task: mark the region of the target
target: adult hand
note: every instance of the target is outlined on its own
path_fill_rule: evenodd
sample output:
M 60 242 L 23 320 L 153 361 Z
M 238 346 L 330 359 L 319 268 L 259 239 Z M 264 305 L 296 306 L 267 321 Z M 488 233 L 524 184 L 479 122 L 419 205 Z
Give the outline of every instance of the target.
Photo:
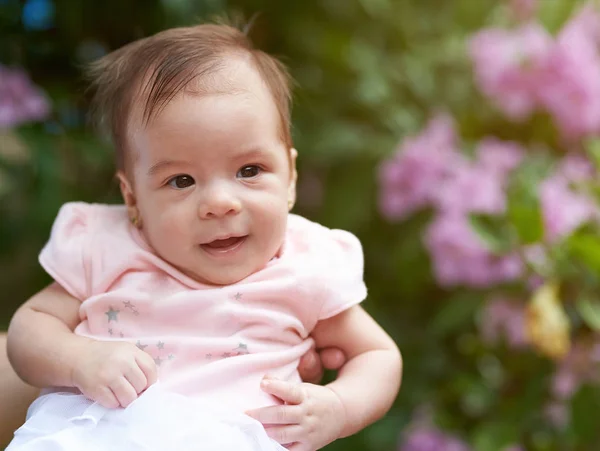
M 335 370 L 339 370 L 347 361 L 346 357 L 341 349 L 335 348 L 325 348 L 317 351 L 315 348 L 312 348 L 301 358 L 298 370 L 301 378 L 305 382 L 317 384 L 322 380 L 324 369 Z

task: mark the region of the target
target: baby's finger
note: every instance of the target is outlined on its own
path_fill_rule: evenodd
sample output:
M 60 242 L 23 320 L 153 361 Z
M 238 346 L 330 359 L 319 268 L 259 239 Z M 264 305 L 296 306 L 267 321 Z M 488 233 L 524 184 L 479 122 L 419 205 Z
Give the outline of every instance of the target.
M 148 387 L 154 384 L 157 380 L 157 367 L 155 362 L 153 358 L 148 354 L 142 351 L 136 355 L 136 362 L 144 374 L 147 382 L 146 385 Z
M 261 381 L 261 388 L 266 392 L 273 395 L 290 404 L 299 404 L 303 402 L 304 398 L 304 393 L 301 384 L 291 383 L 276 379 L 266 378 Z
M 276 424 L 283 425 L 299 424 L 302 419 L 302 411 L 298 406 L 290 405 L 282 405 L 278 406 L 274 406 L 266 407 L 246 412 L 247 415 L 255 419 L 264 425 Z
M 121 377 L 120 379 L 110 386 L 112 391 L 122 407 L 126 407 L 134 401 L 138 396 L 133 386 L 129 383 L 125 377 Z
M 285 426 L 277 426 L 273 427 L 265 428 L 265 430 L 268 436 L 280 444 L 283 445 L 293 444 L 300 441 L 306 434 L 306 433 L 302 427 L 298 425 L 289 425 Z
M 99 387 L 95 391 L 91 397 L 92 399 L 100 404 L 104 407 L 113 409 L 119 407 L 119 402 L 110 388 L 106 387 Z
M 139 366 L 135 365 L 127 371 L 124 375 L 127 380 L 132 386 L 135 390 L 138 395 L 145 390 L 148 386 L 147 377 Z

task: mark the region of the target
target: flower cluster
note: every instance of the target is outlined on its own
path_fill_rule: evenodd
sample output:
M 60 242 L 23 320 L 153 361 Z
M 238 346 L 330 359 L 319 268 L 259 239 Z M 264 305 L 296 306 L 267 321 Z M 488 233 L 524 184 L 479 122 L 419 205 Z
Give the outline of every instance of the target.
M 600 14 L 590 6 L 584 8 L 567 23 L 555 39 L 540 24 L 526 23 L 514 30 L 494 28 L 482 30 L 472 38 L 470 48 L 473 61 L 476 81 L 480 89 L 510 118 L 517 120 L 525 120 L 536 110 L 545 111 L 551 115 L 564 138 L 572 140 L 600 132 Z
M 420 425 L 409 429 L 400 446 L 398 451 L 436 451 L 440 450 L 449 451 L 471 451 L 470 447 L 460 439 L 442 431 L 431 425 Z
M 521 161 L 524 151 L 518 144 L 490 138 L 482 140 L 477 147 L 475 158 L 468 158 L 459 150 L 452 119 L 439 115 L 431 121 L 422 133 L 405 141 L 391 158 L 383 163 L 380 172 L 380 203 L 383 214 L 391 220 L 403 219 L 418 209 L 428 207 L 437 210 L 436 217 L 426 232 L 425 241 L 433 260 L 434 271 L 440 284 L 448 286 L 460 284 L 482 287 L 518 278 L 522 271 L 521 260 L 515 255 L 498 256 L 492 254 L 470 226 L 469 215 L 474 213 L 491 214 L 502 214 L 506 208 L 506 184 L 510 173 Z
M 27 122 L 42 120 L 46 118 L 50 112 L 50 107 L 48 99 L 42 91 L 32 83 L 28 76 L 24 71 L 20 69 L 4 67 L 0 65 L 0 129 L 12 128 Z

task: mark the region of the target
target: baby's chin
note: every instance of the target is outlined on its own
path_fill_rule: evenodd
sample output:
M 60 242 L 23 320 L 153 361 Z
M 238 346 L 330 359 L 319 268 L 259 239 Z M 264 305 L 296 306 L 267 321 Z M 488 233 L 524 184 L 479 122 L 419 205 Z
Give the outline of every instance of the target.
M 216 269 L 215 267 L 215 271 L 211 271 L 210 273 L 203 273 L 195 271 L 183 271 L 184 273 L 198 282 L 208 285 L 221 286 L 226 286 L 235 284 L 243 280 L 255 272 L 257 271 L 252 268 L 222 268 Z

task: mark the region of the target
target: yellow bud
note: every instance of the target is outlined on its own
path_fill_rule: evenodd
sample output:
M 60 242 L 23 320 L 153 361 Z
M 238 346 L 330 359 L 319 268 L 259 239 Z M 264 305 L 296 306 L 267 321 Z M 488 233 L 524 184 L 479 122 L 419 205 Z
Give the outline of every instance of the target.
M 549 282 L 537 289 L 534 293 L 530 301 L 526 311 L 526 331 L 532 345 L 543 354 L 554 359 L 559 359 L 565 356 L 570 348 L 570 323 L 558 295 L 559 288 L 557 283 Z

